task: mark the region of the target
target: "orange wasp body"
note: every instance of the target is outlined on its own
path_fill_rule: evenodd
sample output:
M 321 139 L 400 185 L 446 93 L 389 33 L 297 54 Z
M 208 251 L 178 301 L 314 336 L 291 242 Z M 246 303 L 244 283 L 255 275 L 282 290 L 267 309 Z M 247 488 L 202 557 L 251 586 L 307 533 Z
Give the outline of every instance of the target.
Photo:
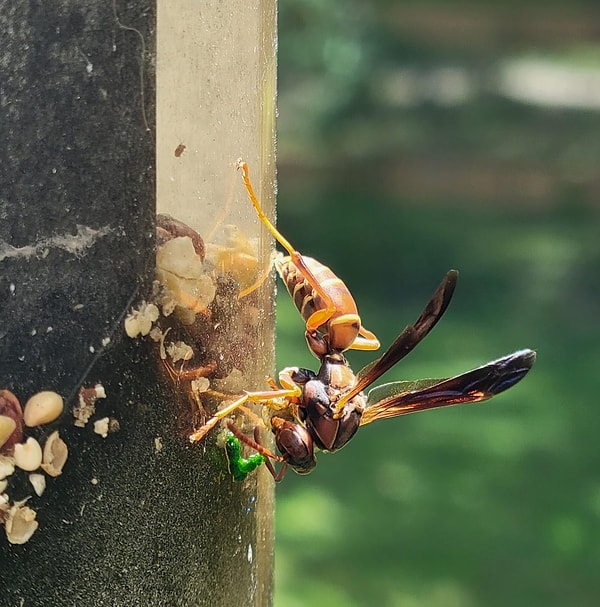
M 301 255 L 274 226 L 264 213 L 256 196 L 249 178 L 247 164 L 240 160 L 239 165 L 249 197 L 260 219 L 275 238 L 288 252 L 288 256 L 277 259 L 275 265 L 306 325 L 305 336 L 310 350 L 318 359 L 330 352 L 342 352 L 349 349 L 366 350 L 376 350 L 381 345 L 375 335 L 362 326 L 356 303 L 346 285 L 329 268 L 312 258 Z

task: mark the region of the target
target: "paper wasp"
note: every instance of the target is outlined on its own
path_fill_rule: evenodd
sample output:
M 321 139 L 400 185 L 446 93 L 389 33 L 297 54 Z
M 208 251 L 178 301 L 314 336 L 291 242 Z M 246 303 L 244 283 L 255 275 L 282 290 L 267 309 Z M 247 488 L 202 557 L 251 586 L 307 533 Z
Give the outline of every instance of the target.
M 250 199 L 260 219 L 275 238 L 288 252 L 288 256 L 275 260 L 275 266 L 296 306 L 306 323 L 305 336 L 310 350 L 318 358 L 333 352 L 342 352 L 349 349 L 366 350 L 376 350 L 381 345 L 375 335 L 362 326 L 355 301 L 345 284 L 329 268 L 312 258 L 301 255 L 275 227 L 264 213 L 252 187 L 249 177 L 247 164 L 240 160 L 238 164 Z
M 512 387 L 526 375 L 535 361 L 536 353 L 528 349 L 518 351 L 460 375 L 446 379 L 429 379 L 388 383 L 374 388 L 365 396 L 362 392 L 411 351 L 430 331 L 444 312 L 449 302 L 457 276 L 457 272 L 449 271 L 415 324 L 407 326 L 384 354 L 363 369 L 355 376 L 341 353 L 324 354 L 318 372 L 296 368 L 285 369 L 280 375 L 282 389 L 268 392 L 250 392 L 215 416 L 222 419 L 247 402 L 258 402 L 273 409 L 270 421 L 280 456 L 262 446 L 256 429 L 254 441 L 245 436 L 229 421 L 228 428 L 237 438 L 256 450 L 266 458 L 265 463 L 277 481 L 282 478 L 288 465 L 299 474 L 308 474 L 317 465 L 313 450 L 336 451 L 343 447 L 354 435 L 359 427 L 374 421 L 445 406 L 483 401 Z M 276 473 L 270 460 L 283 463 L 281 469 Z
M 250 184 L 245 163 L 240 163 L 248 193 L 261 220 L 290 254 L 285 260 L 287 271 L 278 268 L 283 278 L 290 277 L 290 293 L 306 323 L 306 338 L 310 349 L 320 360 L 319 372 L 293 367 L 284 369 L 279 375 L 279 386 L 271 381 L 271 390 L 263 392 L 248 392 L 219 412 L 189 438 L 193 441 L 199 440 L 220 421 L 247 403 L 257 402 L 271 411 L 269 423 L 273 432 L 279 455 L 264 447 L 260 439 L 260 425 L 255 426 L 254 440 L 246 436 L 230 421 L 227 425 L 233 436 L 228 439 L 226 450 L 231 471 L 235 478 L 244 478 L 248 471 L 264 462 L 276 481 L 282 480 L 288 466 L 301 475 L 309 473 L 316 466 L 315 449 L 332 452 L 340 449 L 353 437 L 359 427 L 374 421 L 445 406 L 486 400 L 513 386 L 525 376 L 535 362 L 536 352 L 527 349 L 513 353 L 463 374 L 445 379 L 429 379 L 388 383 L 374 388 L 365 396 L 362 392 L 409 353 L 432 329 L 446 310 L 455 289 L 458 274 L 454 269 L 448 272 L 415 323 L 406 327 L 383 355 L 354 375 L 342 351 L 352 348 L 373 349 L 378 342 L 372 333 L 362 329 L 353 299 L 345 286 L 324 266 L 299 254 L 265 217 Z M 253 448 L 263 459 L 255 457 L 243 459 L 238 440 Z M 317 279 L 319 267 L 326 269 L 324 287 Z M 283 464 L 278 472 L 274 469 L 273 461 Z M 361 337 L 369 344 L 366 348 Z

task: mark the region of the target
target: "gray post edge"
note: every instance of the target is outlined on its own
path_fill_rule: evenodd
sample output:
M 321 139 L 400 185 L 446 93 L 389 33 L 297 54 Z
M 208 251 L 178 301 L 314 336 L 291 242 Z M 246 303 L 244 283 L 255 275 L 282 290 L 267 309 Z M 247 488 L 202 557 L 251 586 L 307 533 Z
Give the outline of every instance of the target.
M 136 0 L 115 6 L 112 2 L 57 0 L 51 3 L 21 2 L 4 4 L 0 9 L 3 54 L 0 78 L 2 103 L 0 165 L 0 389 L 11 389 L 22 401 L 41 389 L 57 390 L 66 400 L 66 410 L 56 423 L 28 432 L 42 439 L 57 428 L 70 449 L 63 475 L 50 480 L 42 497 L 36 497 L 23 474 L 11 476 L 11 499 L 34 495 L 28 503 L 36 511 L 39 528 L 25 545 L 10 545 L 0 528 L 0 606 L 130 606 L 269 605 L 272 573 L 271 489 L 261 490 L 255 478 L 239 485 L 224 472 L 222 451 L 212 443 L 205 446 L 188 444 L 189 420 L 179 415 L 175 387 L 161 384 L 144 343 L 126 338 L 121 325 L 124 313 L 146 293 L 153 272 L 155 204 L 154 75 L 155 2 Z M 111 416 L 119 420 L 120 430 L 103 439 L 88 428 L 75 428 L 70 411 L 80 386 L 102 382 L 108 397 L 98 404 L 98 417 Z

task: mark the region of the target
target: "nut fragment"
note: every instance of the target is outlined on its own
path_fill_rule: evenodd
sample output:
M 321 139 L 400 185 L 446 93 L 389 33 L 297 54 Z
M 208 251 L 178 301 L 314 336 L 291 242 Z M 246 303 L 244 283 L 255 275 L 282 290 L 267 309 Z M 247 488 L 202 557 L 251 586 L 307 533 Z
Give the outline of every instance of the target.
M 26 426 L 31 427 L 49 423 L 57 419 L 63 411 L 63 400 L 61 396 L 55 392 L 51 391 L 41 391 L 30 398 L 25 405 L 23 415 L 24 421 Z
M 38 496 L 42 495 L 46 487 L 46 479 L 44 475 L 39 473 L 33 473 L 29 475 L 29 480 L 35 492 Z
M 7 452 L 13 445 L 21 441 L 23 437 L 22 431 L 23 419 L 23 412 L 19 401 L 13 393 L 7 390 L 0 390 L 0 416 L 10 417 L 15 423 L 15 427 L 11 434 L 4 439 L 3 443 L 0 439 L 0 448 L 3 452 Z
M 157 276 L 160 282 L 169 290 L 179 306 L 195 313 L 207 313 L 207 307 L 214 299 L 216 288 L 210 276 L 206 274 L 201 258 L 196 253 L 191 238 L 187 236 L 173 238 L 158 249 L 156 257 Z
M 16 428 L 16 423 L 14 419 L 10 417 L 4 415 L 0 415 L 0 448 L 6 443 L 13 433 Z
M 157 217 L 157 240 L 159 247 L 169 240 L 175 237 L 183 237 L 187 236 L 191 239 L 195 252 L 201 260 L 204 260 L 205 254 L 205 246 L 203 240 L 197 232 L 182 222 L 167 214 L 159 214 Z M 185 149 L 185 145 L 180 144 L 177 149 L 181 148 Z
M 109 426 L 109 417 L 104 417 L 94 422 L 94 432 L 105 438 L 108 436 Z
M 36 514 L 34 510 L 24 505 L 25 501 L 16 502 L 7 512 L 5 523 L 5 530 L 8 541 L 13 544 L 24 544 L 29 540 L 40 524 L 36 520 Z
M 191 384 L 191 388 L 193 392 L 199 393 L 206 392 L 210 387 L 210 380 L 206 377 L 199 377 L 198 379 L 192 380 Z
M 111 433 L 118 431 L 120 429 L 120 425 L 117 419 L 113 418 L 106 417 L 101 419 L 94 422 L 94 432 L 105 438 Z
M 0 456 L 0 480 L 2 480 L 13 474 L 15 469 L 14 460 L 12 457 L 4 456 Z
M 19 443 L 15 445 L 13 455 L 16 466 L 27 471 L 33 471 L 39 468 L 42 462 L 42 453 L 41 446 L 35 438 L 29 437 L 25 443 Z
M 125 318 L 124 324 L 125 332 L 130 338 L 134 338 L 140 335 L 145 336 L 150 332 L 152 325 L 159 317 L 159 311 L 156 305 L 151 303 L 142 302 L 139 307 L 139 309 L 132 309 L 131 313 Z
M 81 387 L 79 393 L 78 404 L 73 409 L 73 415 L 75 418 L 74 426 L 81 427 L 85 427 L 89 419 L 95 412 L 95 405 L 97 400 L 101 398 L 106 398 L 106 394 L 102 384 L 97 384 L 91 388 Z
M 58 431 L 54 431 L 48 438 L 44 446 L 42 463 L 41 467 L 49 476 L 56 477 L 60 475 L 68 457 L 68 448 L 65 442 L 60 437 Z
M 166 349 L 167 354 L 169 355 L 172 360 L 172 363 L 175 363 L 179 361 L 186 361 L 191 360 L 194 354 L 192 347 L 185 343 L 186 342 L 178 341 L 169 343 Z

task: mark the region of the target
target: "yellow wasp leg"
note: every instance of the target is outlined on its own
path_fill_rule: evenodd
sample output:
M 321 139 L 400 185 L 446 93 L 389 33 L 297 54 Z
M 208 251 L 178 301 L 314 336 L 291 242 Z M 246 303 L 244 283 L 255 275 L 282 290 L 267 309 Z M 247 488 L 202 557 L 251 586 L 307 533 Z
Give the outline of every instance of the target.
M 350 347 L 350 349 L 365 351 L 370 351 L 379 349 L 380 343 L 378 339 L 375 334 L 369 331 L 361 326 L 358 333 L 363 337 L 357 337 L 353 343 Z
M 288 406 L 290 399 L 297 397 L 301 391 L 299 387 L 294 384 L 295 387 L 287 389 L 282 389 L 258 392 L 247 392 L 238 399 L 220 410 L 201 427 L 189 436 L 190 443 L 196 442 L 200 440 L 222 420 L 244 405 L 248 402 L 256 402 L 274 409 L 279 410 Z

